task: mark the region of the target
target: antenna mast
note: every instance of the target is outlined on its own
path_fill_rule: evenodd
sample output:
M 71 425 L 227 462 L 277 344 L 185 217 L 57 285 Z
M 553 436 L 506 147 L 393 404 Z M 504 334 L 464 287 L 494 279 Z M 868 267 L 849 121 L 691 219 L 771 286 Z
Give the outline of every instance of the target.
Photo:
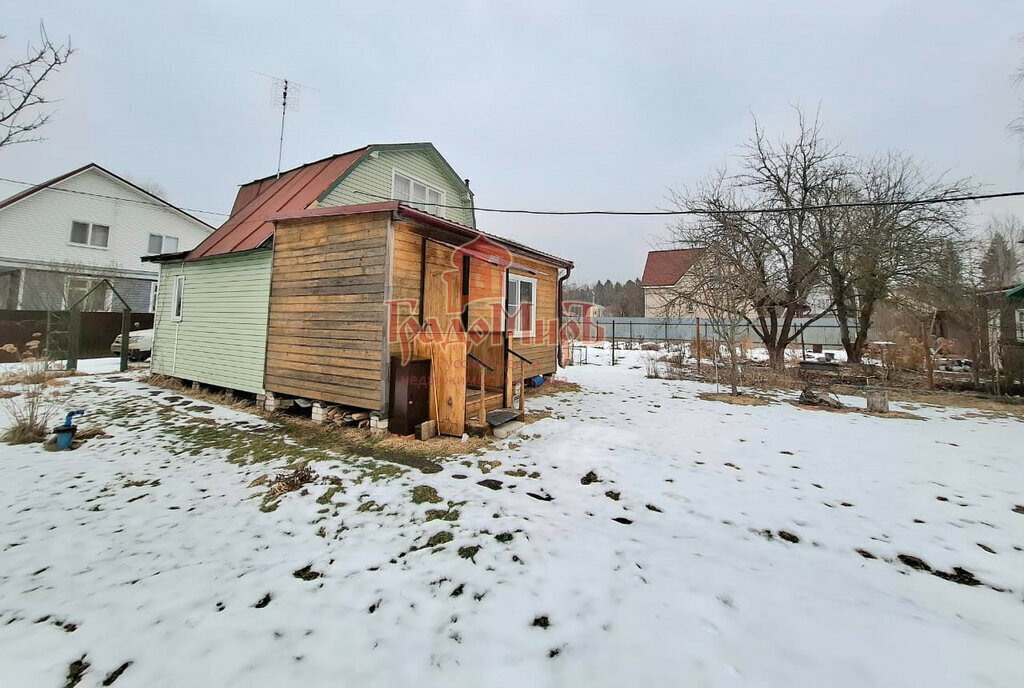
M 316 89 L 285 78 L 276 77 L 252 70 L 256 74 L 271 80 L 272 89 L 271 94 L 271 102 L 272 106 L 281 108 L 281 120 L 276 178 L 280 178 L 283 155 L 283 145 L 286 115 L 287 111 L 294 111 L 298 109 L 298 103 L 302 88 L 307 88 L 316 91 Z
M 280 173 L 283 150 L 283 143 L 285 120 L 285 116 L 288 104 L 288 91 L 289 83 L 287 79 L 284 79 L 282 89 L 282 107 L 281 124 L 279 142 L 279 152 L 276 178 L 280 178 Z

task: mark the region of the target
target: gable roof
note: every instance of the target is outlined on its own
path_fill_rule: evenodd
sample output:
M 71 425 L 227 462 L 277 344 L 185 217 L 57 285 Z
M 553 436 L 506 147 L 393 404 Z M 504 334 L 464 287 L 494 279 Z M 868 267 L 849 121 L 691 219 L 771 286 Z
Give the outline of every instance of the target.
M 209 224 L 150 192 L 95 163 L 89 163 L 85 165 L 53 178 L 47 181 L 19 192 L 5 199 L 0 202 L 0 210 L 44 190 L 89 170 L 96 170 L 118 182 L 152 199 L 160 205 L 164 206 L 191 220 L 200 224 L 212 232 L 214 228 Z M 57 191 L 87 195 L 95 195 L 78 191 L 56 188 Z M 133 199 L 117 199 L 130 201 Z
M 648 253 L 646 264 L 641 282 L 641 286 L 668 286 L 675 285 L 683 275 L 687 272 L 706 249 L 702 248 L 680 249 L 652 251 Z
M 196 247 L 188 256 L 188 260 L 257 248 L 273 235 L 274 226 L 266 218 L 277 213 L 303 210 L 316 200 L 322 192 L 354 165 L 368 151 L 365 147 L 319 160 L 281 173 L 280 177 L 269 177 L 252 181 L 239 188 L 230 218 L 210 236 Z
M 279 177 L 275 175 L 254 180 L 239 188 L 230 216 L 227 221 L 188 255 L 188 260 L 254 249 L 266 242 L 273 235 L 274 227 L 269 217 L 302 211 L 323 200 L 363 158 L 375 151 L 404 150 L 425 150 L 438 160 L 445 171 L 462 186 L 466 184 L 430 142 L 396 144 L 373 144 L 332 156 L 282 172 Z M 367 203 L 383 199 L 368 198 Z

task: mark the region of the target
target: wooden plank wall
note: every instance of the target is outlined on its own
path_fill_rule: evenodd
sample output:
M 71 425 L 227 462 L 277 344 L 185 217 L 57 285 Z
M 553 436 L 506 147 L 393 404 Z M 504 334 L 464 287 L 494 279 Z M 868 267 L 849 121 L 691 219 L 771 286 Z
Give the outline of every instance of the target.
M 538 274 L 512 269 L 512 273 L 537 278 L 537 320 L 540 337 L 510 340 L 510 347 L 533 361 L 535 365 L 527 366 L 526 375 L 550 374 L 557 371 L 557 344 L 549 343 L 547 331 L 540 332 L 541 325 L 556 321 L 558 268 L 520 255 L 513 254 L 513 261 L 534 270 Z M 414 224 L 407 222 L 394 222 L 394 241 L 395 249 L 393 298 L 418 301 L 420 297 L 423 230 Z M 435 316 L 445 323 L 449 317 L 458 317 L 458 312 L 448 313 L 450 306 L 444 300 L 439 276 L 455 268 L 451 258 L 452 249 L 427 240 L 427 278 L 425 285 L 426 317 Z M 470 295 L 472 299 L 469 316 L 470 325 L 479 317 L 490 320 L 491 312 L 487 302 L 479 298 L 480 293 L 486 293 L 493 280 L 502 281 L 501 269 L 476 259 L 471 259 L 470 274 Z M 496 353 L 490 345 L 484 347 L 482 358 L 491 362 Z M 503 380 L 495 375 L 489 375 L 486 382 L 488 386 L 500 387 Z M 416 306 L 401 311 L 418 317 L 420 308 Z M 391 344 L 391 352 L 396 355 L 401 352 L 400 344 Z M 470 376 L 476 385 L 476 366 L 471 366 Z M 471 344 L 471 350 L 477 353 L 476 347 Z
M 381 375 L 384 327 L 385 255 L 387 248 L 388 213 L 378 213 L 279 223 L 275 237 L 267 346 L 266 390 L 373 410 L 381 409 Z
M 537 336 L 530 338 L 510 338 L 508 347 L 533 361 L 533 365 L 527 365 L 525 371 L 526 377 L 544 374 L 556 373 L 557 367 L 557 331 L 551 332 L 552 327 L 557 328 L 557 291 L 558 268 L 529 258 L 513 254 L 513 262 L 526 266 L 538 274 L 534 274 L 512 268 L 511 273 L 535 278 L 537 282 L 537 299 L 536 310 Z M 511 357 L 517 363 L 511 368 L 517 374 L 519 359 Z

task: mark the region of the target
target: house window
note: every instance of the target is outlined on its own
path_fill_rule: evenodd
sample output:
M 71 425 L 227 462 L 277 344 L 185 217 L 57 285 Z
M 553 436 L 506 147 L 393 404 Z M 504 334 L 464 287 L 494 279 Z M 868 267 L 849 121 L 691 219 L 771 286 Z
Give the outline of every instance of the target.
M 172 253 L 178 251 L 178 238 L 170 236 L 154 234 L 149 234 L 147 252 L 150 254 Z
M 392 197 L 396 200 L 405 202 L 412 206 L 438 216 L 444 217 L 445 196 L 444 192 L 413 179 L 395 170 L 393 181 L 393 190 Z
M 150 292 L 149 307 L 148 311 L 152 313 L 156 311 L 156 308 L 158 296 L 158 281 L 151 282 Z
M 87 312 L 105 311 L 109 310 L 109 301 L 110 291 L 106 284 L 97 288 L 104 280 L 76 277 L 65 277 L 64 309 L 70 309 L 76 306 L 80 311 Z
M 509 275 L 507 296 L 509 321 L 509 328 L 515 338 L 526 338 L 534 336 L 536 320 L 536 291 L 537 279 L 515 275 Z
M 185 283 L 185 275 L 175 276 L 173 298 L 173 308 L 172 317 L 174 321 L 181 321 L 183 310 L 183 294 Z
M 109 226 L 73 221 L 70 238 L 70 243 L 102 248 L 107 248 L 109 239 Z
M 1024 309 L 1017 309 L 1015 312 L 1015 324 L 1016 340 L 1019 342 L 1024 342 Z

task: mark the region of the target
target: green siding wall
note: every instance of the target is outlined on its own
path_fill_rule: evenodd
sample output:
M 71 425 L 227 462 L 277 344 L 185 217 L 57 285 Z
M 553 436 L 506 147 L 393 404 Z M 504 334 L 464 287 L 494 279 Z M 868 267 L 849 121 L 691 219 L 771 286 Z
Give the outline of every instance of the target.
M 469 207 L 471 202 L 466 199 L 467 189 L 461 184 L 457 185 L 434 155 L 425 149 L 380 150 L 376 159 L 365 156 L 320 203 L 321 206 L 339 206 L 372 203 L 391 197 L 392 192 L 393 172 L 396 170 L 444 192 L 446 205 L 467 207 L 442 209 L 445 218 L 466 226 L 475 227 L 474 215 Z
M 184 263 L 163 264 L 161 268 L 156 314 L 152 372 L 251 393 L 263 393 L 272 253 L 269 249 Z M 172 304 L 175 276 L 185 274 L 182 317 L 178 323 L 172 319 Z

